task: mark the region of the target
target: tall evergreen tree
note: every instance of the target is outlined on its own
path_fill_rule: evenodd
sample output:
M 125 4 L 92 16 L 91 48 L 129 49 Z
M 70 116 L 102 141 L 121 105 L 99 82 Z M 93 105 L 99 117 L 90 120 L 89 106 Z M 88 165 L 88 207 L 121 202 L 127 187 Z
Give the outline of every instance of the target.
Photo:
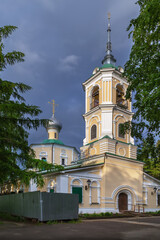
M 130 31 L 129 36 L 130 38 L 132 35 L 133 44 L 130 55 L 129 59 L 125 65 L 125 76 L 127 77 L 129 84 L 126 95 L 126 99 L 131 99 L 131 93 L 133 93 L 134 99 L 133 104 L 134 114 L 132 123 L 129 122 L 125 124 L 125 129 L 132 129 L 132 136 L 136 137 L 141 143 L 146 144 L 151 146 L 149 147 L 145 148 L 145 152 L 148 151 L 148 155 L 152 147 L 156 147 L 158 145 L 153 144 L 153 135 L 156 141 L 160 135 L 160 0 L 139 0 L 135 3 L 139 4 L 140 10 L 139 16 L 135 19 L 132 19 L 129 26 L 127 30 Z M 139 158 L 143 160 L 144 155 L 140 153 Z
M 45 168 L 46 170 L 59 169 L 59 166 L 55 166 L 46 163 L 35 158 L 34 152 L 28 145 L 28 130 L 32 128 L 37 129 L 42 123 L 43 125 L 47 122 L 44 120 L 39 120 L 37 117 L 41 110 L 37 106 L 31 105 L 26 104 L 25 100 L 22 95 L 27 91 L 31 89 L 31 87 L 22 83 L 16 83 L 9 81 L 0 79 L 0 185 L 7 181 L 11 182 L 15 184 L 19 181 L 28 185 L 31 178 L 36 180 L 39 185 L 43 186 L 43 179 L 41 175 L 35 171 L 32 171 L 33 167 L 35 169 L 43 170 Z M 12 26 L 5 26 L 0 28 L 0 73 L 9 65 L 13 65 L 17 62 L 24 62 L 24 53 L 16 51 L 6 53 L 3 53 L 4 46 L 3 41 L 18 27 Z

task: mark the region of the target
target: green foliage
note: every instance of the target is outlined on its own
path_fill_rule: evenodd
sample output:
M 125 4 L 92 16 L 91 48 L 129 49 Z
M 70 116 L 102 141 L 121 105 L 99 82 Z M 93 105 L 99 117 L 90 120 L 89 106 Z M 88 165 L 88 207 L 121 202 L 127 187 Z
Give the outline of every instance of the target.
M 47 221 L 48 226 L 49 225 L 54 224 L 58 224 L 60 222 L 56 221 L 52 221 L 51 220 Z
M 14 216 L 8 213 L 2 212 L 0 212 L 0 219 L 3 220 L 11 221 L 20 222 L 24 222 L 25 218 L 24 220 L 24 217 L 16 216 Z
M 47 120 L 39 120 L 38 116 L 41 111 L 37 106 L 31 105 L 26 104 L 22 94 L 31 89 L 31 87 L 22 83 L 15 83 L 8 81 L 0 79 L 0 167 L 0 185 L 7 181 L 11 182 L 15 185 L 19 180 L 27 185 L 28 185 L 31 178 L 35 179 L 38 185 L 43 186 L 43 179 L 41 175 L 35 171 L 29 170 L 28 168 L 32 169 L 36 169 L 41 172 L 44 168 L 48 171 L 57 170 L 61 170 L 63 167 L 55 166 L 51 165 L 53 164 L 48 164 L 35 158 L 34 152 L 28 145 L 28 132 L 30 128 L 37 129 L 41 125 L 45 125 Z M 0 72 L 4 70 L 8 65 L 12 65 L 15 63 L 24 61 L 24 54 L 20 52 L 15 51 L 4 54 L 3 52 L 4 46 L 3 41 L 17 28 L 13 26 L 5 26 L 0 29 Z
M 127 213 L 111 213 L 113 212 L 97 213 L 89 214 L 87 213 L 83 214 L 79 214 L 79 217 L 82 219 L 99 219 L 104 218 L 102 219 L 107 218 L 118 218 L 135 217 L 136 215 L 140 217 L 151 216 L 158 216 L 160 215 L 160 211 L 155 211 L 157 212 L 149 212 L 141 213 L 137 212 L 136 214 L 136 211 L 133 215 L 133 213 L 125 212 Z
M 129 61 L 125 65 L 125 75 L 127 78 L 130 85 L 127 90 L 126 99 L 131 98 L 131 92 L 134 91 L 135 95 L 135 102 L 132 104 L 136 112 L 133 119 L 141 123 L 140 129 L 141 127 L 144 131 L 144 128 L 147 127 L 148 131 L 153 132 L 158 135 L 160 132 L 160 123 L 159 119 L 160 113 L 160 4 L 159 0 L 140 0 L 136 3 L 138 3 L 140 7 L 140 14 L 136 19 L 132 19 L 128 28 L 129 31 L 133 26 L 133 29 L 129 35 L 132 36 L 133 41 L 133 45 L 131 50 L 130 57 Z
M 75 224 L 79 223 L 82 221 L 80 219 L 76 220 L 74 219 L 72 220 L 52 220 L 54 221 L 51 220 L 47 221 L 48 226 L 49 225 L 54 224 L 62 224 L 66 223 Z
M 133 44 L 130 55 L 129 59 L 125 65 L 125 73 L 124 73 L 128 80 L 129 84 L 126 95 L 126 99 L 131 99 L 132 92 L 134 97 L 133 108 L 135 113 L 132 122 L 125 123 L 124 130 L 131 129 L 132 131 L 132 135 L 138 139 L 150 145 L 149 150 L 152 144 L 152 136 L 154 135 L 157 139 L 160 135 L 160 68 L 160 0 L 138 0 L 137 3 L 140 7 L 140 11 L 139 15 L 136 19 L 132 19 L 129 26 L 127 30 L 130 31 L 129 36 L 130 38 L 132 35 Z
M 82 219 L 76 219 L 78 220 L 72 219 L 74 220 L 70 220 L 65 223 L 75 224 L 83 222 L 80 220 Z
M 160 141 L 158 141 L 155 145 L 155 141 L 154 136 L 149 136 L 149 138 L 144 139 L 142 144 L 141 145 L 138 150 L 138 158 L 143 160 L 145 163 L 144 168 L 145 172 L 149 174 L 158 179 L 160 179 Z
M 79 216 L 83 218 L 93 218 L 108 217 L 114 217 L 112 216 L 116 215 L 111 212 L 103 212 L 101 213 L 94 213 L 90 214 L 88 213 L 80 214 Z

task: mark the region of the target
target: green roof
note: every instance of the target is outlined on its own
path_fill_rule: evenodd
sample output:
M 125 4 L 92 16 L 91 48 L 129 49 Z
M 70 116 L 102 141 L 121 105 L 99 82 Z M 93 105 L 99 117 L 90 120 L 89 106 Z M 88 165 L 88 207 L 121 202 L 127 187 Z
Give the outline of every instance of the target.
M 107 138 L 111 139 L 112 138 L 107 135 L 106 135 L 101 139 Z
M 89 143 L 84 146 L 90 145 L 103 139 L 106 138 L 110 139 L 115 140 L 118 142 L 129 145 L 134 145 L 131 143 L 127 143 L 113 138 L 113 139 L 107 135 L 105 135 L 105 136 L 99 139 Z
M 97 142 L 102 139 L 107 138 L 112 139 L 107 135 L 102 138 L 89 143 L 84 146 L 86 146 L 94 143 Z
M 109 68 L 114 68 L 118 70 L 118 67 L 117 67 L 112 64 L 104 64 L 104 66 L 103 64 L 101 68 L 100 66 L 100 69 Z
M 112 64 L 104 64 L 100 67 L 99 68 L 98 72 L 100 69 L 111 68 L 116 68 L 114 69 L 118 70 L 118 67 L 117 67 Z M 93 76 L 96 74 L 92 74 L 90 78 L 89 76 L 89 79 Z M 88 80 L 87 78 L 86 82 Z
M 44 144 L 49 144 L 47 143 L 51 144 L 49 143 L 55 144 L 64 145 L 64 143 L 62 141 L 54 139 L 48 139 L 46 140 L 45 140 L 41 143 Z

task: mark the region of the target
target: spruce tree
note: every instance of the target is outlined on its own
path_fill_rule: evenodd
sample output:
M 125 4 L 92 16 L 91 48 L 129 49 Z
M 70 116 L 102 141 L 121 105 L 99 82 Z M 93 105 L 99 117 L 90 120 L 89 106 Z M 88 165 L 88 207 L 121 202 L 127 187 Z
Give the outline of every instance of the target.
M 45 169 L 49 171 L 53 169 L 59 169 L 59 166 L 53 166 L 35 158 L 34 151 L 28 145 L 28 141 L 29 131 L 31 128 L 36 129 L 42 124 L 42 125 L 46 124 L 46 120 L 39 120 L 38 116 L 41 111 L 37 106 L 32 105 L 28 105 L 25 101 L 23 94 L 27 91 L 31 89 L 31 87 L 25 84 L 21 83 L 15 83 L 11 81 L 3 80 L 0 77 L 0 184 L 4 184 L 5 182 L 9 182 L 15 184 L 18 182 L 24 183 L 28 185 L 31 178 L 36 180 L 37 184 L 41 186 L 43 185 L 43 180 L 42 176 L 38 172 L 32 169 L 36 169 L 40 171 Z M 4 71 L 8 65 L 12 65 L 16 63 L 24 61 L 24 53 L 16 51 L 9 52 L 5 54 L 3 53 L 4 49 L 4 41 L 7 37 L 11 35 L 12 33 L 18 27 L 12 26 L 5 26 L 0 28 L 0 72 Z

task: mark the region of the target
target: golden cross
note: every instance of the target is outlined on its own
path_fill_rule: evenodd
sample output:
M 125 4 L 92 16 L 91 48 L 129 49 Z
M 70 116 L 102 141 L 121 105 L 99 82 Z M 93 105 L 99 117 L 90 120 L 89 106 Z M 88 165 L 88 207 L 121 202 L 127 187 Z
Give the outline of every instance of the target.
M 58 106 L 58 104 L 55 104 L 55 100 L 52 100 L 52 102 L 47 102 L 53 105 L 53 116 L 55 112 L 55 106 Z
M 109 11 L 108 14 L 108 19 L 110 19 L 111 15 Z

